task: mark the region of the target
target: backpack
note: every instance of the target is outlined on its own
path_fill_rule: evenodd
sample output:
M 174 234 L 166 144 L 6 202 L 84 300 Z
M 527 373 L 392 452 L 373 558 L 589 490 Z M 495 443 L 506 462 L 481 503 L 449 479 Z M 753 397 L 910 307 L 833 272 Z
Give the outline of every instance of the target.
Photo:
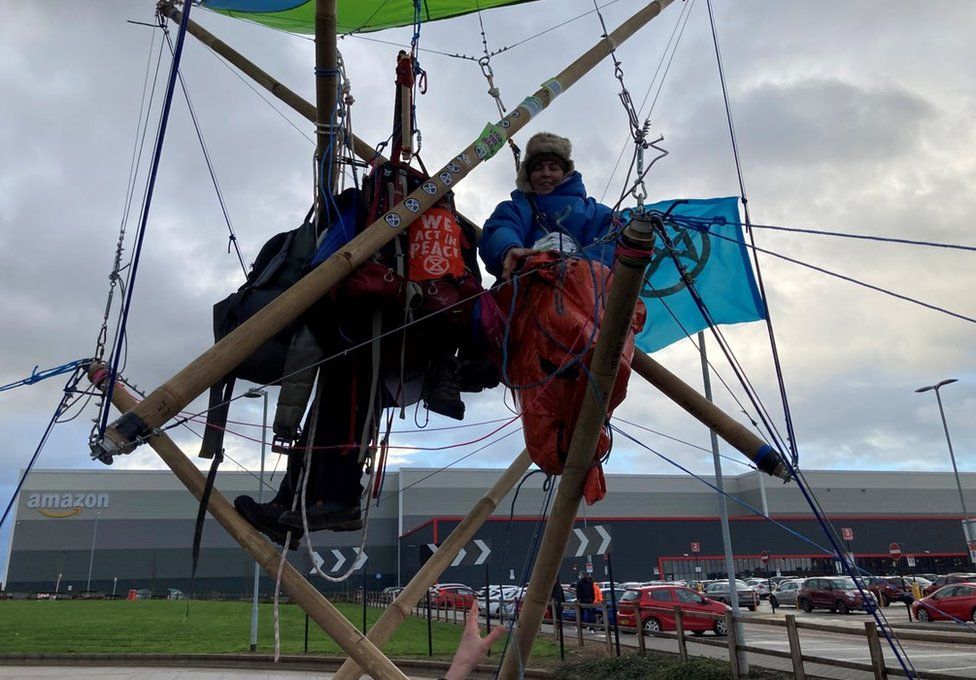
M 323 358 L 323 350 L 307 326 L 308 312 L 266 341 L 230 373 L 210 388 L 207 424 L 199 456 L 211 459 L 222 451 L 225 428 L 236 378 L 263 385 L 281 385 L 273 429 L 276 440 L 294 441 L 298 438 L 300 422 L 310 395 L 315 373 L 314 364 Z M 362 218 L 361 192 L 350 188 L 336 197 L 329 213 L 330 228 L 318 239 L 311 209 L 298 228 L 277 234 L 264 244 L 254 262 L 244 284 L 234 293 L 213 306 L 214 341 L 219 341 L 292 286 L 310 270 L 317 251 L 345 238 Z

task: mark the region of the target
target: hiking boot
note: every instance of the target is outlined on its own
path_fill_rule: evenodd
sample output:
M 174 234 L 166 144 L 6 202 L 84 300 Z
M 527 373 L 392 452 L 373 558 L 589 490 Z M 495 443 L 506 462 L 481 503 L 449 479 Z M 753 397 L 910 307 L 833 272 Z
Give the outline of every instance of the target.
M 431 411 L 458 420 L 463 420 L 465 407 L 460 397 L 460 391 L 458 373 L 458 362 L 453 356 L 442 360 L 433 360 L 428 366 L 425 377 L 422 397 L 426 408 Z
M 333 501 L 325 501 L 314 504 L 306 509 L 308 531 L 330 530 L 335 531 L 354 531 L 362 528 L 361 510 L 358 502 L 349 504 Z M 280 517 L 279 522 L 288 527 L 297 527 L 299 531 L 303 531 L 303 520 L 300 510 L 284 512 Z
M 279 520 L 285 512 L 285 507 L 270 503 L 258 503 L 251 497 L 244 494 L 235 498 L 234 505 L 240 515 L 255 528 L 267 536 L 278 545 L 284 546 L 287 533 L 291 530 L 291 537 L 288 548 L 292 550 L 297 550 L 304 532 L 300 527 L 296 529 L 280 524 Z

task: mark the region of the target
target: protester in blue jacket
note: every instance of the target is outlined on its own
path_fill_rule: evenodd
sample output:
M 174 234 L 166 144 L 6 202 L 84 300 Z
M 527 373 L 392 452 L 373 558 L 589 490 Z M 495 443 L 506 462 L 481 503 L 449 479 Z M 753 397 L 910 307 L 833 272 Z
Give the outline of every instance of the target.
M 587 195 L 580 173 L 576 171 L 571 157 L 572 147 L 570 140 L 548 132 L 539 132 L 526 144 L 525 157 L 519 168 L 516 183 L 517 189 L 511 193 L 511 199 L 498 205 L 485 224 L 480 245 L 480 253 L 488 271 L 502 280 L 509 279 L 521 259 L 538 251 L 558 249 L 568 253 L 576 253 L 612 267 L 614 254 L 614 243 L 594 243 L 607 235 L 612 225 L 612 210 Z

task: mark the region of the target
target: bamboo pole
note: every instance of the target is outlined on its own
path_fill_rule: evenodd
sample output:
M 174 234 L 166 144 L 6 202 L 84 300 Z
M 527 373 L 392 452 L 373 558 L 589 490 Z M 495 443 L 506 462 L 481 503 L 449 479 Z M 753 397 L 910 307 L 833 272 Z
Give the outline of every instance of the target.
M 485 521 L 528 469 L 531 462 L 527 451 L 523 451 L 495 483 L 474 506 L 415 575 L 374 624 L 366 637 L 378 647 L 383 646 L 424 596 L 429 588 L 452 562 L 462 547 L 471 540 Z M 332 680 L 355 680 L 362 673 L 361 666 L 351 658 L 346 660 L 334 676 Z
M 406 676 L 374 645 L 365 637 L 317 590 L 286 560 L 281 579 L 282 588 L 349 656 L 353 658 L 375 678 L 390 680 L 406 680 Z M 256 560 L 270 577 L 276 578 L 281 557 L 279 552 L 268 540 L 241 517 L 233 506 L 217 489 L 213 489 L 209 500 L 208 511 L 237 543 Z M 194 497 L 201 500 L 206 482 L 206 478 L 166 434 L 156 434 L 149 439 L 150 445 L 183 483 Z M 121 411 L 130 410 L 138 401 L 120 383 L 116 383 L 112 395 L 113 404 Z M 103 390 L 107 370 L 101 363 L 89 368 L 89 377 L 96 386 Z
M 763 471 L 786 480 L 788 476 L 777 452 L 769 450 L 768 446 L 752 432 L 726 414 L 644 352 L 636 350 L 632 366 L 634 371 L 704 424 L 713 429 L 729 444 L 754 461 L 761 456 L 767 460 L 760 467 Z M 285 104 L 310 121 L 315 122 L 316 108 L 310 103 L 191 19 L 186 30 Z M 353 152 L 362 159 L 368 161 L 387 162 L 386 158 L 378 155 L 369 143 L 353 135 Z M 162 10 L 172 21 L 179 22 L 182 14 L 170 4 Z M 480 228 L 459 213 L 460 217 L 480 235 Z
M 315 75 L 316 97 L 316 135 L 317 145 L 315 157 L 316 189 L 316 223 L 321 225 L 324 206 L 323 193 L 333 193 L 338 178 L 335 170 L 337 126 L 332 124 L 336 112 L 338 79 L 337 62 L 337 37 L 336 0 L 315 0 L 315 52 L 316 68 Z M 323 184 L 328 178 L 332 178 L 327 186 Z
M 633 370 L 705 425 L 712 429 L 728 443 L 752 460 L 760 470 L 789 482 L 790 476 L 780 454 L 749 430 L 645 353 L 637 349 L 632 362 Z
M 590 388 L 586 390 L 554 501 L 515 629 L 515 644 L 508 646 L 499 676 L 503 680 L 514 680 L 521 677 L 531 651 L 554 580 L 557 575 L 578 510 L 586 478 L 592 468 L 594 455 L 606 418 L 607 402 L 613 388 L 625 342 L 631 325 L 645 270 L 653 250 L 653 222 L 642 218 L 634 218 L 622 233 L 613 270 L 613 276 L 597 342 L 589 368 Z
M 480 136 L 417 189 L 315 269 L 196 359 L 105 429 L 104 436 L 92 445 L 92 456 L 110 464 L 114 455 L 131 452 L 146 436 L 178 413 L 188 404 L 253 353 L 261 344 L 291 323 L 317 300 L 445 195 L 472 170 L 502 147 L 506 139 L 520 130 L 535 116 L 609 54 L 612 45 L 620 45 L 674 0 L 654 0 L 547 82 L 495 125 L 488 125 Z

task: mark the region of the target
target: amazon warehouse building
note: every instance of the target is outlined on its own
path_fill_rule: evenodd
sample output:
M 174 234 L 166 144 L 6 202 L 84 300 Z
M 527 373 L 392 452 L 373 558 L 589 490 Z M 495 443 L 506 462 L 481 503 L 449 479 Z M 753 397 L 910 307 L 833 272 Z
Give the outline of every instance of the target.
M 17 499 L 5 587 L 8 593 L 97 591 L 125 596 L 129 589 L 150 589 L 158 597 L 171 588 L 189 591 L 197 502 L 170 471 L 90 471 L 36 470 L 30 474 Z M 582 510 L 559 578 L 567 583 L 590 564 L 596 580 L 606 580 L 610 568 L 618 581 L 719 576 L 724 565 L 719 501 L 714 490 L 690 476 L 609 474 L 606 499 Z M 951 473 L 806 471 L 807 482 L 862 567 L 874 573 L 957 571 L 969 568 L 956 483 Z M 387 474 L 380 497 L 370 508 L 364 568 L 342 585 L 311 577 L 322 591 L 367 587 L 371 591 L 408 582 L 430 552 L 428 546 L 443 541 L 499 477 L 502 470 L 404 468 Z M 803 575 L 834 573 L 838 565 L 825 551 L 829 543 L 796 486 L 767 478 L 763 490 L 757 472 L 724 478 L 729 500 L 730 528 L 737 572 L 765 575 L 764 552 L 771 573 Z M 485 583 L 521 583 L 543 529 L 539 517 L 546 504 L 543 475 L 535 474 L 503 499 L 480 529 L 459 565 L 449 568 L 439 580 L 479 587 Z M 255 564 L 214 519 L 207 517 L 192 595 L 233 598 L 250 596 Z M 336 533 L 324 531 L 311 534 L 311 546 L 288 553 L 293 565 L 307 575 L 317 562 L 322 569 L 345 571 L 360 544 L 362 532 Z M 249 473 L 228 471 L 217 475 L 217 487 L 229 500 L 240 494 L 257 495 L 257 478 Z M 976 475 L 961 476 L 969 507 L 976 507 Z M 896 568 L 888 556 L 891 543 L 904 553 Z M 764 494 L 773 523 L 759 516 Z M 273 581 L 262 576 L 261 592 L 269 594 Z

